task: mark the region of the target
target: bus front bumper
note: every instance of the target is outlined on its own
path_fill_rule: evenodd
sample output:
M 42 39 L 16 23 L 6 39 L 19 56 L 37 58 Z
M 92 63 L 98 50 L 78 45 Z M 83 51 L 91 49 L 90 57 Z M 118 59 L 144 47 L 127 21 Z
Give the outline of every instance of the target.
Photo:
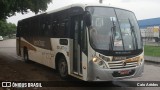
M 95 66 L 97 65 L 92 64 L 92 68 L 93 66 L 92 70 L 89 71 L 88 76 L 88 81 L 109 81 L 121 79 L 125 79 L 139 77 L 142 75 L 144 68 L 144 62 L 140 65 L 135 67 L 129 68 L 114 69 L 103 69 L 99 67 Z M 129 73 L 125 75 L 120 75 L 122 74 L 118 73 L 122 71 L 129 71 Z

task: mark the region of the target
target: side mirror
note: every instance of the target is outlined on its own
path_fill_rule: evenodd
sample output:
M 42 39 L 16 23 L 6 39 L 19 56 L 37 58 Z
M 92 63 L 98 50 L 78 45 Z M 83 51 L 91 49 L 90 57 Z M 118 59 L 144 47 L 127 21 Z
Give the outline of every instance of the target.
M 84 20 L 86 24 L 87 27 L 91 26 L 91 16 L 90 12 L 86 11 L 84 13 Z

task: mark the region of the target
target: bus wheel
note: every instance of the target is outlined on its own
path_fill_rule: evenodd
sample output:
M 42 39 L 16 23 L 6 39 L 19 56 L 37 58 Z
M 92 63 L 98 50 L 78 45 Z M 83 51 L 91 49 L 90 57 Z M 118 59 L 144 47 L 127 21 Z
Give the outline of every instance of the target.
M 26 63 L 30 62 L 29 61 L 28 56 L 28 50 L 26 49 L 24 49 L 24 53 L 23 58 Z
M 68 68 L 67 63 L 64 57 L 62 57 L 59 59 L 58 66 L 58 70 L 61 77 L 61 78 L 66 79 L 68 78 Z

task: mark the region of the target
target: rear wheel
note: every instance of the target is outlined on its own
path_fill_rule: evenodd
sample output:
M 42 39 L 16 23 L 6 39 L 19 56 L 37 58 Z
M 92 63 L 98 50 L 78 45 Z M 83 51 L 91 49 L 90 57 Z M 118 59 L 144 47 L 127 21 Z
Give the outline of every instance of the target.
M 68 78 L 68 68 L 67 63 L 64 57 L 62 57 L 59 59 L 58 66 L 58 70 L 61 77 L 61 78 L 66 79 Z
M 28 54 L 28 50 L 26 49 L 25 48 L 23 54 L 24 52 L 23 57 L 23 58 L 26 63 L 29 62 Z

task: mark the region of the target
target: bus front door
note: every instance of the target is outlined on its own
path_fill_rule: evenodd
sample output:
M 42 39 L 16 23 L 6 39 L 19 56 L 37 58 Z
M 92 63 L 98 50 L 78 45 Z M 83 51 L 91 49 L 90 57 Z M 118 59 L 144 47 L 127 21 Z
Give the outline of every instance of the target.
M 82 41 L 82 34 L 83 24 L 83 20 L 82 16 L 79 15 L 72 18 L 72 25 L 71 23 L 74 34 L 73 37 L 74 35 L 73 40 L 73 64 L 72 62 L 73 66 L 72 69 L 73 67 L 73 73 L 77 75 L 82 76 L 83 74 L 82 66 L 83 62 L 82 61 L 84 58 L 82 51 L 81 45 L 82 43 L 81 39 Z

